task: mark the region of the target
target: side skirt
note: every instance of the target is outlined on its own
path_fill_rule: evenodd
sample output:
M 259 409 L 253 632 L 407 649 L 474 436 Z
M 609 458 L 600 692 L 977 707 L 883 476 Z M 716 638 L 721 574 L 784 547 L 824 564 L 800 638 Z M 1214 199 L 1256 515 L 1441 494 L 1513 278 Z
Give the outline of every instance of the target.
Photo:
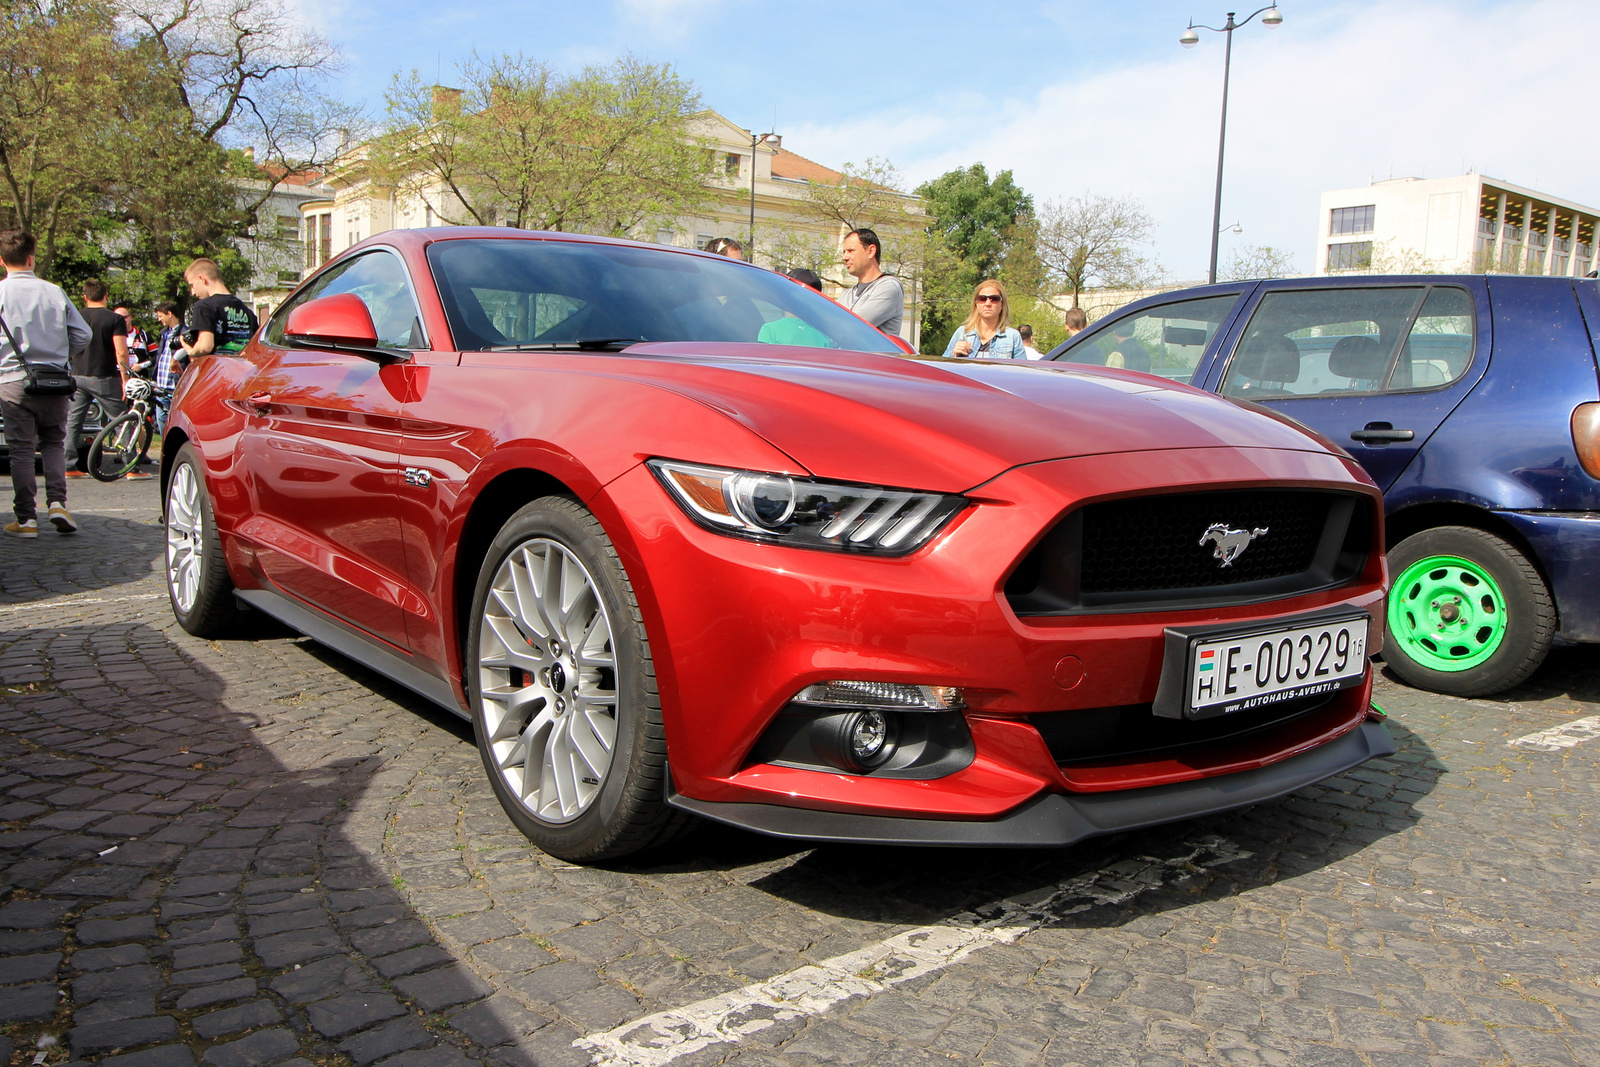
M 470 721 L 471 715 L 459 705 L 452 687 L 445 681 L 417 667 L 401 656 L 379 647 L 357 632 L 303 606 L 282 594 L 266 589 L 236 590 L 235 595 L 241 601 L 360 664 L 400 684 L 451 712 Z

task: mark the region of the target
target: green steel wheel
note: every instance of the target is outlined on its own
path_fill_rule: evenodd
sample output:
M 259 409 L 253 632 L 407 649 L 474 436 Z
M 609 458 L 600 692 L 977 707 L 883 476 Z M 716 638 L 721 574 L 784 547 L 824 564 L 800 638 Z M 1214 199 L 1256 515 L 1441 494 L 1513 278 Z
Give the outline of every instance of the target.
M 1388 599 L 1385 661 L 1403 680 L 1418 687 L 1460 696 L 1482 696 L 1512 687 L 1525 679 L 1544 661 L 1557 627 L 1554 606 L 1544 582 L 1528 558 L 1506 540 L 1485 531 L 1466 527 L 1439 527 L 1408 537 L 1388 553 L 1393 582 Z
M 1449 555 L 1427 556 L 1411 565 L 1394 579 L 1389 598 L 1388 616 L 1391 641 L 1403 647 L 1406 654 L 1417 663 L 1437 671 L 1457 672 L 1468 670 L 1485 662 L 1500 648 L 1506 632 L 1506 607 L 1503 593 L 1490 574 L 1471 560 Z

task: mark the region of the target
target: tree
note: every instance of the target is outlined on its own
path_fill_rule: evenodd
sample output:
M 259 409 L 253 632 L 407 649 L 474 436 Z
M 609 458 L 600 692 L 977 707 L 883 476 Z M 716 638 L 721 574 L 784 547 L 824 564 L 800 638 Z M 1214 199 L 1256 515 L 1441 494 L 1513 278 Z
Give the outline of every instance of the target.
M 115 55 L 113 10 L 97 0 L 12 0 L 0 13 L 0 177 L 5 182 L 0 214 L 5 226 L 28 230 L 41 240 L 38 256 L 41 273 L 48 273 L 62 235 L 73 232 L 92 210 L 97 194 L 116 176 L 117 160 L 107 147 L 102 126 L 91 120 L 112 109 L 118 89 L 112 73 Z
M 1131 246 L 1147 241 L 1153 224 L 1138 201 L 1086 193 L 1082 196 L 1046 203 L 1040 213 L 1037 238 L 1038 258 L 1055 281 L 1072 294 L 1072 307 L 1078 307 L 1082 292 L 1093 285 L 1141 289 L 1156 283 L 1163 273 L 1159 264 L 1138 255 Z
M 1219 281 L 1250 280 L 1259 280 L 1294 276 L 1293 253 L 1271 246 L 1246 245 L 1233 251 L 1227 264 L 1220 273 Z
M 841 233 L 868 227 L 880 234 L 883 270 L 898 277 L 909 301 L 912 321 L 917 321 L 931 284 L 947 269 L 948 253 L 939 235 L 930 229 L 921 199 L 904 191 L 900 172 L 886 159 L 870 158 L 863 164 L 845 163 L 838 181 L 830 184 L 812 183 L 808 189 L 808 202 L 813 218 L 838 224 Z M 839 253 L 837 243 L 828 249 L 827 268 L 837 267 Z
M 591 67 L 570 77 L 519 54 L 484 60 L 475 55 L 459 67 L 464 88 L 450 91 L 425 84 L 417 72 L 396 77 L 389 95 L 389 127 L 372 152 L 374 172 L 404 195 L 419 198 L 445 222 L 485 225 L 505 224 L 548 230 L 590 230 L 620 237 L 650 221 L 693 212 L 707 197 L 705 181 L 712 169 L 709 149 L 691 136 L 690 118 L 699 107 L 698 93 L 668 65 L 649 65 L 629 56 L 606 67 Z
M 966 315 L 970 295 L 979 282 L 988 278 L 1000 278 L 1015 297 L 1038 296 L 1043 275 L 1035 248 L 1034 207 L 1032 198 L 1015 184 L 1011 170 L 1004 170 L 991 179 L 982 163 L 950 171 L 918 187 L 917 193 L 924 198 L 928 216 L 927 235 L 943 252 L 942 267 L 929 278 L 922 320 L 925 349 L 941 351 L 954 325 Z

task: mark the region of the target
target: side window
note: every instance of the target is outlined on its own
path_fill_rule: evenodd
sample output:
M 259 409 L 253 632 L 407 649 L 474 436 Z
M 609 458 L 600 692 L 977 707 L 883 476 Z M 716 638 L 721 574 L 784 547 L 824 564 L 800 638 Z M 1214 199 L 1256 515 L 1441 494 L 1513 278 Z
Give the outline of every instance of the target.
M 1065 350 L 1056 359 L 1061 362 L 1109 366 L 1149 372 L 1182 382 L 1189 381 L 1212 338 L 1238 299 L 1238 293 L 1178 302 L 1147 309 L 1107 324 Z
M 1391 391 L 1435 388 L 1449 384 L 1460 378 L 1471 364 L 1474 347 L 1475 319 L 1473 302 L 1469 293 L 1462 289 L 1441 287 L 1431 290 L 1410 331 L 1388 386 Z
M 1250 320 L 1228 366 L 1221 390 L 1222 395 L 1252 400 L 1287 397 L 1375 393 L 1384 390 L 1400 346 L 1425 291 L 1423 287 L 1371 287 L 1268 292 Z
M 270 324 L 266 336 L 267 343 L 286 348 L 290 344 L 283 332 L 289 313 L 301 304 L 319 297 L 350 293 L 361 298 L 371 313 L 381 348 L 413 349 L 425 346 L 413 290 L 398 259 L 391 253 L 376 250 L 340 264 L 321 275 L 291 301 L 283 306 Z

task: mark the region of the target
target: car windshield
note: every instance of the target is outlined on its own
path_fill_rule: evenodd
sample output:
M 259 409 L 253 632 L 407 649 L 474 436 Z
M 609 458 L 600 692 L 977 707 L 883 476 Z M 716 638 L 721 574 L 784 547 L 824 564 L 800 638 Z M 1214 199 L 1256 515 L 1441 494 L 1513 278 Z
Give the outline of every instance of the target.
M 739 262 L 656 249 L 571 241 L 528 239 L 463 239 L 438 241 L 428 246 L 427 255 L 457 347 L 462 350 L 624 347 L 629 341 L 751 342 L 883 352 L 900 352 L 886 336 L 819 294 L 780 275 Z

